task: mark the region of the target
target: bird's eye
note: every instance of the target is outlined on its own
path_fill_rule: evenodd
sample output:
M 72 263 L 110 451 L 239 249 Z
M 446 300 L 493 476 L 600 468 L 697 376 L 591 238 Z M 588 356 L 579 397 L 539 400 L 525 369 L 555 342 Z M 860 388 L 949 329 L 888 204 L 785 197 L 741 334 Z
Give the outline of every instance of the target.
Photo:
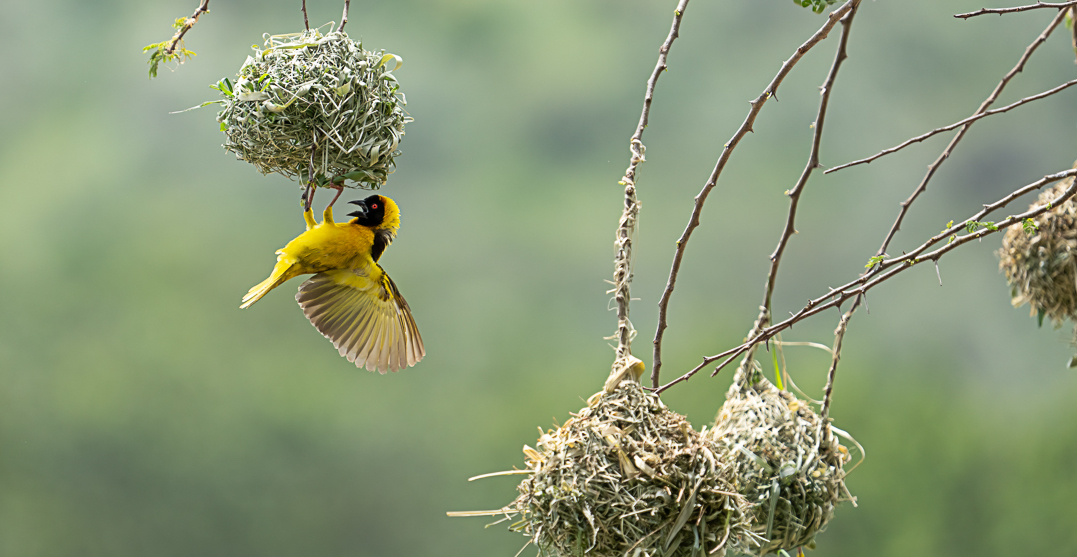
M 372 204 L 371 207 L 373 209 L 377 209 L 378 207 L 379 206 L 375 203 L 376 204 Z

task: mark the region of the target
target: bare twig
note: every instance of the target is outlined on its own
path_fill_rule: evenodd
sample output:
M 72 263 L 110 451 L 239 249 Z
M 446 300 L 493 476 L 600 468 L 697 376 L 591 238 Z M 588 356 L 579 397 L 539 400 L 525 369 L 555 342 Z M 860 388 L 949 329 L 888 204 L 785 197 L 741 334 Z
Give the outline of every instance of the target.
M 301 8 L 304 18 L 305 30 L 309 31 L 309 23 L 307 11 L 306 6 L 306 0 L 302 0 Z
M 885 254 L 887 248 L 898 231 L 910 206 L 926 189 L 928 184 L 942 163 L 947 160 L 970 127 L 975 122 L 971 121 L 961 126 L 958 132 L 937 159 L 929 165 L 927 173 L 921 182 L 907 199 L 901 203 L 898 215 L 876 254 L 877 256 Z M 1029 45 L 1017 63 L 1002 79 L 993 91 L 977 110 L 975 114 L 983 113 L 994 103 L 1012 78 L 1022 71 L 1024 66 L 1038 47 L 1045 42 L 1050 34 L 1064 18 L 1064 10 L 1057 15 L 1039 36 Z
M 1003 107 L 978 113 L 955 123 L 942 127 L 912 138 L 894 147 L 883 150 L 876 154 L 869 157 L 842 164 L 826 170 L 827 174 L 856 165 L 869 163 L 884 156 L 898 151 L 915 143 L 921 142 L 940 133 L 952 130 L 983 118 L 996 114 L 1006 112 L 1017 107 L 1055 94 L 1077 84 L 1077 78 L 1056 87 L 1036 95 L 1030 96 Z
M 997 14 L 1001 15 L 1010 13 L 1014 13 L 1038 9 L 1059 9 L 1063 10 L 1077 5 L 1077 0 L 1066 1 L 1068 2 L 1054 3 L 1038 2 L 1035 4 L 1015 7 L 1001 8 L 983 8 L 977 11 L 953 15 L 955 18 L 966 19 L 982 15 L 991 14 Z
M 209 0 L 203 0 L 190 17 L 186 19 L 183 25 L 176 32 L 169 42 L 168 46 L 165 50 L 165 54 L 172 55 L 177 47 L 178 43 L 182 40 L 184 36 L 197 22 L 201 15 L 208 12 L 208 4 Z
M 838 326 L 835 331 L 835 339 L 832 351 L 832 361 L 828 371 L 827 382 L 824 391 L 824 401 L 821 410 L 820 419 L 822 426 L 826 428 L 826 437 L 830 436 L 828 415 L 831 402 L 834 382 L 836 371 L 840 358 L 843 339 L 847 329 L 849 321 L 864 297 L 859 296 L 855 299 L 851 308 L 840 318 Z
M 800 177 L 792 189 L 785 192 L 790 198 L 790 204 L 785 226 L 777 246 L 770 257 L 771 264 L 767 277 L 763 302 L 760 311 L 747 336 L 750 339 L 770 324 L 772 297 L 782 256 L 790 238 L 796 233 L 795 220 L 800 198 L 804 188 L 813 171 L 821 166 L 819 162 L 819 154 L 823 127 L 832 88 L 838 71 L 847 54 L 847 46 L 852 20 L 856 13 L 856 6 L 842 20 L 842 35 L 830 70 L 821 88 L 821 99 L 818 113 L 813 126 L 814 130 L 808 161 Z M 754 347 L 745 353 L 734 381 L 749 381 L 753 374 L 748 372 L 753 368 L 750 364 L 754 357 Z
M 841 37 L 834 60 L 824 83 L 821 87 L 821 97 L 819 109 L 814 125 L 814 131 L 808 161 L 800 177 L 792 189 L 786 193 L 790 198 L 790 204 L 784 230 L 776 248 L 770 256 L 771 264 L 768 274 L 761 317 L 770 313 L 772 297 L 775 286 L 777 273 L 785 247 L 792 236 L 796 233 L 795 220 L 800 198 L 804 188 L 813 171 L 820 167 L 819 158 L 821 139 L 832 88 L 842 63 L 847 57 L 847 44 L 853 18 L 858 6 L 854 6 L 841 21 L 843 27 Z M 770 323 L 761 320 L 763 326 Z
M 1071 44 L 1076 55 L 1077 53 L 1077 7 L 1071 7 L 1069 13 L 1069 17 L 1072 25 L 1071 28 Z
M 350 5 L 350 0 L 345 0 L 345 6 L 343 11 L 342 20 L 341 24 L 337 30 L 342 32 L 344 27 L 348 21 L 348 16 Z
M 659 303 L 659 319 L 654 342 L 654 358 L 652 376 L 652 384 L 657 386 L 661 363 L 661 348 L 662 338 L 667 325 L 667 313 L 668 305 L 674 289 L 687 244 L 693 232 L 700 222 L 700 217 L 704 203 L 717 182 L 733 151 L 739 143 L 752 130 L 754 122 L 766 101 L 775 95 L 781 83 L 803 56 L 813 47 L 827 37 L 829 33 L 847 13 L 860 4 L 860 0 L 849 0 L 844 4 L 829 14 L 827 22 L 803 44 L 799 46 L 790 58 L 783 63 L 778 73 L 759 96 L 750 102 L 751 108 L 743 123 L 723 149 L 712 172 L 699 194 L 695 197 L 693 209 L 689 221 L 676 246 L 673 262 L 667 283 Z
M 1010 226 L 1040 215 L 1070 198 L 1077 192 L 1077 181 L 1050 203 L 1033 208 L 1023 213 L 1010 216 L 988 227 L 959 236 L 955 233 L 973 223 L 978 223 L 987 215 L 1003 207 L 1022 195 L 1041 188 L 1048 184 L 1077 175 L 1077 168 L 1050 175 L 1016 190 L 996 202 L 984 205 L 983 209 L 970 218 L 939 233 L 908 254 L 881 261 L 868 273 L 826 294 L 811 300 L 799 311 L 783 321 L 765 328 L 738 346 L 712 356 L 705 357 L 701 363 L 685 374 L 655 390 L 657 395 L 677 383 L 685 381 L 713 362 L 724 359 L 711 375 L 716 374 L 730 362 L 756 345 L 766 341 L 800 321 L 831 308 L 839 307 L 847 300 L 865 295 L 868 290 L 920 263 L 928 261 L 937 262 L 943 255 L 964 244 L 1004 230 Z M 945 245 L 929 252 L 925 250 L 945 239 L 949 239 Z
M 645 148 L 641 140 L 643 132 L 647 125 L 655 86 L 659 77 L 667 68 L 666 62 L 668 53 L 674 41 L 678 38 L 680 25 L 689 0 L 678 0 L 669 34 L 659 49 L 659 56 L 655 67 L 647 82 L 643 107 L 640 119 L 636 129 L 630 140 L 630 163 L 620 183 L 625 186 L 624 210 L 617 229 L 616 238 L 617 251 L 612 292 L 617 303 L 617 317 L 618 321 L 616 337 L 618 341 L 614 371 L 627 364 L 627 358 L 631 353 L 631 342 L 634 331 L 629 318 L 630 292 L 629 288 L 632 276 L 632 237 L 639 209 L 639 204 L 636 198 L 635 185 L 637 166 L 645 160 Z

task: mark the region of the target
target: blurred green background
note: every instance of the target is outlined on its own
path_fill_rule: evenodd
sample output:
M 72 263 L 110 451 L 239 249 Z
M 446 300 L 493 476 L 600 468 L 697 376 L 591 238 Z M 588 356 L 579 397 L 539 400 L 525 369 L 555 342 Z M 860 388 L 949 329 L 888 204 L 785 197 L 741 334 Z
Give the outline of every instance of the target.
M 249 310 L 237 310 L 241 294 L 269 273 L 276 249 L 302 230 L 298 185 L 257 171 L 223 151 L 213 108 L 169 115 L 215 96 L 207 85 L 234 73 L 262 34 L 301 30 L 299 1 L 217 1 L 186 39 L 198 58 L 149 82 L 142 46 L 171 36 L 170 21 L 193 11 L 197 1 L 44 1 L 0 4 L 0 239 L 0 556 L 512 556 L 526 539 L 481 519 L 447 519 L 445 510 L 495 509 L 515 497 L 512 477 L 467 483 L 467 477 L 522 465 L 521 448 L 601 387 L 613 355 L 605 339 L 616 325 L 606 296 L 628 139 L 638 119 L 644 86 L 671 21 L 673 0 L 441 0 L 353 1 L 349 34 L 406 59 L 399 75 L 412 117 L 397 171 L 383 190 L 403 207 L 402 233 L 382 260 L 412 305 L 429 353 L 420 366 L 386 377 L 353 368 L 304 319 L 286 285 Z M 1012 309 L 996 261 L 997 236 L 942 259 L 943 288 L 928 264 L 876 289 L 852 321 L 836 386 L 833 416 L 868 448 L 868 460 L 847 480 L 860 505 L 841 507 L 814 555 L 1077 555 L 1077 374 L 1063 367 L 1072 353 L 1068 330 L 1039 329 L 1024 309 Z M 782 61 L 825 20 L 784 0 L 729 0 L 691 3 L 656 96 L 639 183 L 642 210 L 633 288 L 637 354 L 649 363 L 657 301 L 690 206 L 722 148 Z M 971 114 L 1055 12 L 956 20 L 951 14 L 980 8 L 982 0 L 863 2 L 833 98 L 821 160 L 832 167 Z M 755 317 L 768 262 L 787 209 L 785 196 L 806 160 L 819 89 L 836 47 L 837 33 L 806 57 L 764 110 L 711 197 L 683 267 L 670 312 L 664 371 L 669 377 L 740 341 Z M 939 137 L 884 160 L 811 180 L 779 279 L 774 311 L 779 316 L 861 272 L 907 196 L 948 139 Z M 899 253 L 1010 190 L 1070 166 L 1077 154 L 1076 92 L 1071 91 L 977 124 L 914 208 L 889 253 Z M 1063 30 L 1051 38 L 1001 99 L 1004 104 L 1074 78 L 1074 56 Z M 713 418 L 731 378 L 726 371 L 715 379 L 700 376 L 667 392 L 666 403 L 701 426 Z M 786 350 L 793 378 L 819 396 L 829 356 L 807 348 Z M 838 314 L 829 312 L 786 333 L 785 340 L 830 342 Z M 309 1 L 312 24 L 339 18 L 341 2 Z

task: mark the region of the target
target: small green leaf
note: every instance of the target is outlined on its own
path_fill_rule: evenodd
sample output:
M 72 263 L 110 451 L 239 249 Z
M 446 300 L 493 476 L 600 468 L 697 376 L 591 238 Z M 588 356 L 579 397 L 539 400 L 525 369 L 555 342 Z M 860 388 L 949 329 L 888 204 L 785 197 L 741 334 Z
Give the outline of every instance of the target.
M 334 93 L 341 97 L 346 96 L 351 90 L 351 83 L 345 83 L 341 86 L 333 88 Z
M 883 261 L 886 255 L 877 255 L 870 258 L 868 263 L 864 267 L 869 269 L 873 267 Z
M 835 4 L 837 0 L 793 0 L 793 3 L 805 8 L 810 8 L 815 13 L 821 13 L 825 10 L 827 6 Z
M 165 62 L 166 63 L 175 60 L 182 64 L 189 58 L 196 56 L 195 52 L 188 50 L 182 46 L 182 40 L 174 52 L 170 54 L 166 52 L 166 48 L 171 42 L 170 40 L 159 43 L 151 44 L 143 47 L 143 53 L 152 50 L 147 64 L 150 64 L 149 75 L 151 79 L 157 76 L 160 63 Z
M 1046 309 L 1045 308 L 1041 308 L 1038 312 L 1037 318 L 1038 322 L 1038 327 L 1042 327 L 1044 319 L 1046 313 Z
M 216 90 L 220 91 L 224 95 L 230 97 L 234 96 L 231 83 L 226 77 L 215 84 L 211 84 L 209 87 Z
M 982 221 L 969 221 L 966 225 L 966 229 L 969 234 L 976 232 L 977 228 L 984 228 L 993 231 L 999 231 L 998 226 L 992 221 L 980 222 Z
M 403 62 L 402 58 L 397 55 L 388 53 L 383 55 L 379 62 L 375 67 L 376 68 L 382 67 L 391 60 L 395 60 L 395 63 L 391 69 L 387 67 L 386 71 L 390 72 L 394 71 L 398 69 L 402 66 Z

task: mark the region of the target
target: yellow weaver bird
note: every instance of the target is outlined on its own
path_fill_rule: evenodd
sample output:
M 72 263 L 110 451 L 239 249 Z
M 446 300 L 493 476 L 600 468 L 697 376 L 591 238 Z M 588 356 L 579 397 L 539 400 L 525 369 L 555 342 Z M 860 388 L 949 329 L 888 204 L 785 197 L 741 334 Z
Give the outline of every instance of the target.
M 406 302 L 393 282 L 377 262 L 395 236 L 400 224 L 399 210 L 395 202 L 385 196 L 373 195 L 363 200 L 348 202 L 359 207 L 347 223 L 334 223 L 331 205 L 324 210 L 322 223 L 316 222 L 309 206 L 303 214 L 308 229 L 277 252 L 277 262 L 268 278 L 249 290 L 242 300 L 241 308 L 247 308 L 277 286 L 298 275 L 316 273 L 300 285 L 296 298 L 304 313 L 318 331 L 331 341 L 343 357 L 370 371 L 397 371 L 420 361 L 426 355 L 420 334 Z

